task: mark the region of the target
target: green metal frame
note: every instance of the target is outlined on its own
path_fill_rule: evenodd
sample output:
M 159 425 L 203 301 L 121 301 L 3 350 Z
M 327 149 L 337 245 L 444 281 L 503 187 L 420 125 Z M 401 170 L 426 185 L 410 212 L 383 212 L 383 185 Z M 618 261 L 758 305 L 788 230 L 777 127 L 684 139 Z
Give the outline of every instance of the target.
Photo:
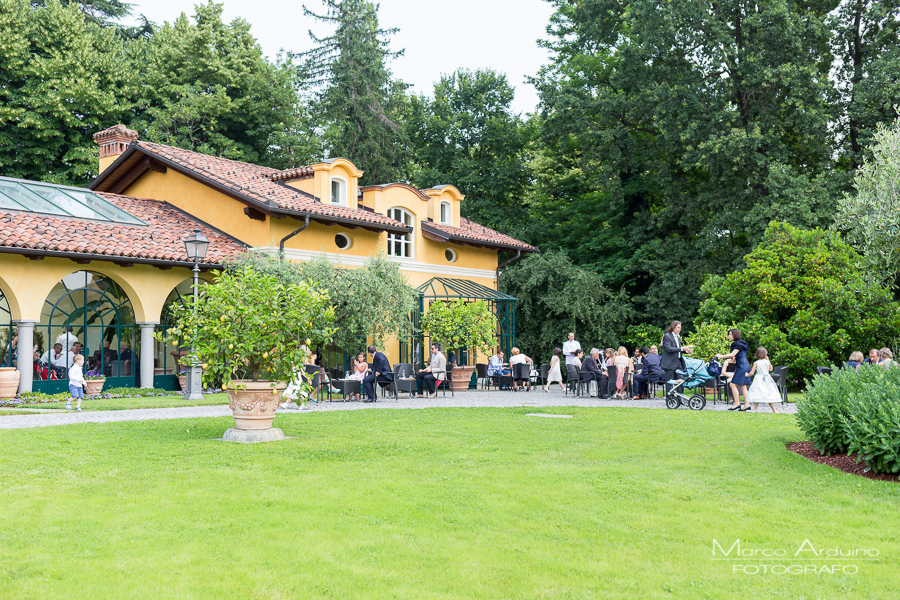
M 129 336 L 133 341 L 139 339 L 138 327 L 134 323 L 130 299 L 115 281 L 101 274 L 90 272 L 94 277 L 99 277 L 117 291 L 118 299 L 103 289 L 83 287 L 70 290 L 64 280 L 60 281 L 65 291 L 54 303 L 45 299 L 45 304 L 50 306 L 49 323 L 35 325 L 35 333 L 46 334 L 39 350 L 42 353 L 52 346 L 64 327 L 71 327 L 74 333 L 82 342 L 86 342 L 87 332 L 101 330 L 100 340 L 109 340 L 116 339 L 117 373 L 123 372 L 122 347 L 123 337 Z M 132 349 L 132 374 L 106 378 L 105 388 L 126 387 L 134 387 L 136 383 L 137 367 L 138 361 L 136 349 Z M 33 390 L 50 394 L 65 392 L 68 388 L 68 380 L 33 380 Z M 71 298 L 74 308 L 70 313 L 59 306 L 65 298 Z M 65 314 L 65 325 L 54 324 L 54 318 L 59 313 Z M 122 324 L 126 310 L 132 313 L 131 324 Z M 97 310 L 104 300 L 108 300 L 110 308 L 101 311 Z M 100 300 L 88 302 L 88 293 L 100 295 Z M 91 355 L 91 349 L 84 345 L 82 352 L 86 359 Z M 101 364 L 106 362 L 101 341 L 100 351 Z M 77 301 L 80 294 L 82 297 L 81 302 Z
M 409 362 L 423 366 L 430 340 L 426 343 L 426 337 L 418 327 L 426 307 L 425 300 L 448 300 L 452 299 L 477 300 L 484 300 L 497 319 L 498 326 L 497 344 L 509 357 L 511 348 L 515 345 L 515 306 L 517 298 L 471 281 L 451 278 L 434 277 L 416 288 L 419 294 L 418 305 L 410 315 L 409 320 L 411 327 L 407 342 L 401 344 L 401 356 L 405 357 Z M 461 365 L 467 364 L 468 358 L 464 350 L 456 362 Z M 416 343 L 421 350 L 420 355 L 416 357 Z
M 167 374 L 169 366 L 168 362 L 175 359 L 163 348 L 163 354 L 162 375 L 156 375 L 156 371 L 157 365 L 154 365 L 153 387 L 157 389 L 180 391 L 181 389 L 178 379 L 178 365 L 175 364 L 176 373 L 171 375 Z M 174 293 L 175 297 L 172 302 L 167 299 L 160 323 L 153 328 L 156 333 L 164 333 L 166 329 L 170 326 L 169 322 L 172 305 L 176 303 L 181 304 L 185 303 L 184 297 L 176 286 L 170 294 Z M 179 349 L 182 345 L 181 339 L 179 340 Z
M 0 291 L 0 331 L 6 334 L 3 339 L 0 339 L 0 366 L 5 367 L 16 367 L 17 357 L 17 349 L 11 345 L 14 335 L 14 326 L 12 322 L 11 312 L 8 301 L 2 291 Z

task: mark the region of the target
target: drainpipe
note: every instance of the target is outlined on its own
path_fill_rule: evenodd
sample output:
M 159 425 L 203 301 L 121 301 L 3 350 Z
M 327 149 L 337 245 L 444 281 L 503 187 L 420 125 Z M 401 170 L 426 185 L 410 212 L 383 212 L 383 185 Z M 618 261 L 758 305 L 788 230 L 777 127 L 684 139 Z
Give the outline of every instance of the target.
M 496 277 L 497 291 L 499 291 L 499 285 L 500 281 L 499 279 L 500 269 L 521 258 L 522 251 L 518 250 L 516 255 L 510 259 L 497 266 L 496 273 Z
M 279 251 L 279 256 L 281 260 L 284 260 L 284 248 L 286 241 L 295 236 L 304 230 L 309 226 L 310 220 L 310 214 L 306 213 L 304 225 L 300 227 L 280 240 Z

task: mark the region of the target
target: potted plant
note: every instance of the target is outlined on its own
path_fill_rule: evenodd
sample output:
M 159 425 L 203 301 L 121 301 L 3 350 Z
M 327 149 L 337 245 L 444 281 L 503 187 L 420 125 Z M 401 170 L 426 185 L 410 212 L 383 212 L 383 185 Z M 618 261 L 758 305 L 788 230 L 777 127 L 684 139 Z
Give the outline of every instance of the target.
M 105 384 L 106 377 L 101 371 L 89 371 L 84 374 L 85 383 L 84 384 L 84 392 L 85 396 L 99 395 Z
M 465 348 L 473 357 L 478 353 L 489 356 L 495 344 L 496 320 L 483 300 L 469 301 L 461 299 L 432 302 L 422 320 L 421 329 L 434 341 L 442 342 L 447 357 L 452 353 L 458 354 Z M 452 376 L 453 390 L 467 389 L 474 369 L 474 365 L 458 366 L 454 364 Z
M 180 366 L 177 377 L 182 392 L 186 391 L 187 384 L 188 368 L 184 366 Z
M 280 284 L 275 276 L 261 274 L 248 267 L 238 271 L 218 273 L 213 284 L 202 286 L 196 303 L 193 296 L 185 304 L 172 306 L 175 326 L 157 337 L 177 347 L 181 338 L 194 351 L 189 360 L 196 359 L 203 366 L 202 381 L 208 387 L 222 386 L 227 390 L 237 430 L 270 430 L 282 393 L 291 379 L 301 370 L 311 342 L 328 343 L 333 334 L 334 313 L 326 294 L 313 283 Z M 302 376 L 300 384 L 311 394 L 312 388 Z

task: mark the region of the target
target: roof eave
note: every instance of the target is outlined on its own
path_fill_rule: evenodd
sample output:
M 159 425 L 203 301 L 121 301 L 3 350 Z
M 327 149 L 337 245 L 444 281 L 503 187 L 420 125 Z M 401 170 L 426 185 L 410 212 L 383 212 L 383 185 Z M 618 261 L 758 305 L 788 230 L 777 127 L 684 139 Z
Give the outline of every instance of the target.
M 189 269 L 194 268 L 194 263 L 187 261 L 176 261 L 161 259 L 155 259 L 118 255 L 104 255 L 100 254 L 68 252 L 5 246 L 0 246 L 0 253 L 13 254 L 18 254 L 29 257 L 34 256 L 61 258 L 66 258 L 78 261 L 101 261 L 121 263 L 148 264 L 153 266 L 176 267 L 183 267 Z M 199 263 L 200 269 L 224 269 L 223 263 Z
M 531 246 L 525 247 L 484 240 L 477 240 L 453 234 L 432 226 L 425 222 L 421 222 L 422 229 L 434 235 L 445 239 L 449 242 L 464 245 L 482 246 L 506 250 L 534 253 L 539 252 L 539 249 Z

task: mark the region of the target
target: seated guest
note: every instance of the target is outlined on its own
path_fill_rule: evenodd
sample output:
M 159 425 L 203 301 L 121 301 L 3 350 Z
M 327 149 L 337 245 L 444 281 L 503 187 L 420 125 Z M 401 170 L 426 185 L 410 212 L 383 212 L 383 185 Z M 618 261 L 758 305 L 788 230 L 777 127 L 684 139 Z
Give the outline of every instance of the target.
M 122 361 L 132 360 L 133 356 L 132 350 L 131 350 L 129 345 L 126 341 L 124 344 L 119 358 Z
M 320 388 L 323 385 L 327 386 L 332 394 L 339 394 L 341 391 L 331 387 L 329 378 L 321 360 L 319 358 L 317 352 L 309 352 L 307 356 L 305 363 L 306 366 L 313 366 L 318 367 L 318 372 L 320 376 L 320 384 L 314 388 L 314 395 L 317 396 Z M 314 378 L 314 374 L 310 374 L 310 379 Z
M 889 348 L 885 347 L 879 351 L 879 360 L 878 364 L 884 368 L 887 369 L 893 366 L 895 366 L 893 362 L 893 356 L 892 352 Z
M 605 351 L 605 355 L 604 364 L 606 367 L 614 365 L 615 361 L 615 351 L 611 348 L 607 348 Z
M 655 345 L 651 345 L 649 354 L 658 354 L 658 347 Z
M 584 350 L 578 349 L 574 354 L 573 363 L 577 368 L 580 372 L 582 367 L 582 363 L 584 355 Z
M 503 365 L 504 353 L 499 349 L 496 354 L 490 357 L 487 372 L 489 376 L 494 376 L 507 375 L 511 372 L 507 369 L 504 369 Z
M 634 364 L 641 364 L 642 362 L 643 355 L 641 353 L 641 348 L 637 347 L 634 351 L 632 358 L 632 360 Z
M 872 364 L 872 365 L 880 363 L 879 354 L 879 350 L 875 349 L 870 349 L 866 358 L 863 362 L 863 364 Z
M 608 376 L 601 371 L 599 364 L 601 360 L 600 357 L 600 351 L 596 348 L 592 348 L 589 356 L 584 359 L 581 371 L 581 379 L 584 381 L 597 381 L 598 391 L 597 397 L 601 397 L 605 398 L 608 385 Z
M 849 360 L 844 364 L 848 367 L 851 367 L 858 370 L 858 368 L 863 361 L 863 357 L 862 353 L 858 351 L 855 351 L 850 355 Z
M 662 358 L 658 353 L 654 354 L 644 345 L 640 350 L 644 367 L 641 372 L 634 375 L 635 395 L 634 399 L 638 399 L 649 398 L 649 383 L 659 383 L 664 380 L 665 376 L 664 372 L 660 366 Z
M 431 398 L 436 395 L 438 382 L 445 380 L 446 366 L 447 364 L 446 359 L 441 352 L 441 345 L 434 342 L 431 346 L 431 353 L 432 353 L 430 365 L 424 369 L 419 370 L 416 376 L 418 392 L 418 397 L 422 397 L 422 390 L 425 389 L 425 398 Z
M 45 352 L 40 358 L 41 362 L 46 364 L 55 371 L 59 380 L 67 377 L 66 372 L 72 366 L 74 359 L 74 354 L 68 351 L 64 351 L 61 343 L 56 343 L 52 351 Z
M 511 349 L 512 355 L 509 362 L 509 367 L 513 370 L 514 375 L 515 373 L 514 365 L 521 364 L 529 364 L 528 377 L 524 379 L 521 378 L 513 380 L 513 387 L 514 391 L 518 391 L 517 382 L 521 381 L 525 382 L 526 389 L 530 392 L 530 371 L 533 364 L 533 360 L 524 354 L 522 354 L 518 348 L 515 347 Z

